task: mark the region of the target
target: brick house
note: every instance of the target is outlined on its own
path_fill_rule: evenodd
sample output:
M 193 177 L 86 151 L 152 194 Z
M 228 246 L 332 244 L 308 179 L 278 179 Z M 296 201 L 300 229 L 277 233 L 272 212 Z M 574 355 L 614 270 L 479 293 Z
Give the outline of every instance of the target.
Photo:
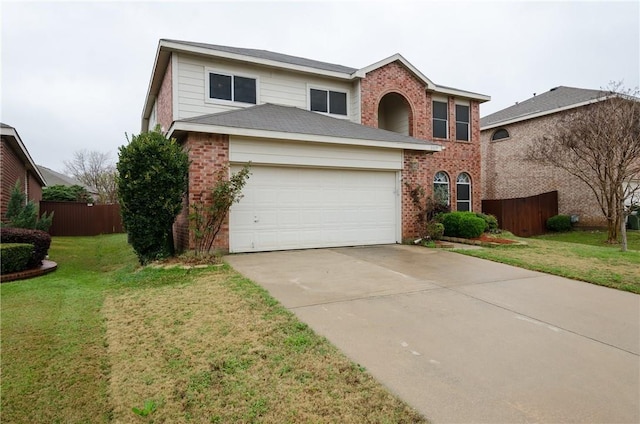
M 440 188 L 453 209 L 480 211 L 481 179 L 479 104 L 489 100 L 488 96 L 435 84 L 398 54 L 364 68 L 359 69 L 266 51 L 171 40 L 160 40 L 142 115 L 142 132 L 159 126 L 168 136 L 177 138 L 190 155 L 189 189 L 185 204 L 193 204 L 214 182 L 216 172 L 227 165 L 232 172 L 250 161 L 252 174 L 243 192 L 244 198 L 231 209 L 229 219 L 216 240 L 216 246 L 233 252 L 394 243 L 416 236 L 416 212 L 406 184 L 421 184 L 430 195 L 435 185 Z M 186 208 L 175 224 L 176 243 L 183 249 L 190 246 Z
M 42 197 L 42 189 L 46 184 L 45 180 L 35 164 L 20 137 L 16 129 L 6 124 L 0 123 L 1 146 L 0 159 L 0 167 L 2 174 L 0 197 L 0 219 L 4 222 L 8 204 L 12 190 L 17 181 L 19 180 L 27 199 L 31 200 L 38 204 Z
M 601 90 L 594 90 L 560 86 L 482 118 L 481 123 L 482 175 L 482 198 L 488 200 L 527 197 L 558 190 L 558 214 L 576 215 L 580 218 L 577 225 L 588 226 L 606 226 L 606 221 L 591 189 L 579 179 L 558 168 L 536 164 L 524 160 L 525 153 L 531 144 L 537 139 L 552 131 L 554 127 L 566 114 L 574 112 L 585 106 L 605 99 Z

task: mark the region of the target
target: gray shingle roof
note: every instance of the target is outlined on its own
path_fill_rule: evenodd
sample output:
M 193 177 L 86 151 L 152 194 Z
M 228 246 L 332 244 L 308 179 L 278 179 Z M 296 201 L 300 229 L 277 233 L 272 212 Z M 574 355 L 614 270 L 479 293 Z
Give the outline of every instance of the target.
M 596 90 L 559 86 L 539 95 L 533 97 L 524 101 L 481 118 L 481 128 L 497 124 L 501 122 L 516 120 L 525 120 L 531 115 L 547 112 L 562 108 L 565 108 L 602 97 L 606 94 L 601 90 Z
M 248 56 L 260 59 L 270 60 L 287 64 L 308 67 L 328 71 L 351 74 L 357 71 L 357 69 L 345 66 L 308 59 L 264 50 L 233 47 L 177 40 L 165 39 L 165 41 L 212 50 Z
M 73 178 L 60 173 L 50 169 L 41 165 L 37 165 L 40 172 L 43 176 L 46 181 L 47 186 L 60 185 L 68 186 L 77 185 L 83 186 L 83 184 Z
M 187 122 L 225 127 L 241 128 L 298 134 L 315 135 L 352 139 L 407 143 L 425 145 L 440 146 L 436 143 L 433 143 L 385 130 L 354 123 L 345 119 L 339 119 L 294 107 L 271 104 L 264 104 L 243 109 L 201 116 L 183 120 L 177 122 Z

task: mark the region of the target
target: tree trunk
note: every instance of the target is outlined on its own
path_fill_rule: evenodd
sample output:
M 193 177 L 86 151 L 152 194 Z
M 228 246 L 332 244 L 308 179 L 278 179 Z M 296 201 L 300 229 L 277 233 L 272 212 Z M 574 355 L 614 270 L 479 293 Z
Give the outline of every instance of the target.
M 626 253 L 627 249 L 627 242 L 626 223 L 626 219 L 625 219 L 627 215 L 625 209 L 624 200 L 621 200 L 621 207 L 619 216 L 621 216 L 620 221 L 621 246 L 621 251 Z

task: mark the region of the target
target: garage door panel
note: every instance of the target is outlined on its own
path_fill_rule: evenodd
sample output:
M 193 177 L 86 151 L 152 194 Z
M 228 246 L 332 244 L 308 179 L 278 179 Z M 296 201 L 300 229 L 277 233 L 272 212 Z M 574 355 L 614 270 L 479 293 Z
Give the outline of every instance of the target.
M 272 167 L 268 166 L 253 166 L 251 175 L 243 192 L 244 196 L 239 203 L 233 205 L 230 214 L 230 251 L 237 252 L 388 243 L 396 242 L 398 219 L 398 201 L 396 193 L 396 172 L 375 171 Z M 235 166 L 234 173 L 241 168 Z

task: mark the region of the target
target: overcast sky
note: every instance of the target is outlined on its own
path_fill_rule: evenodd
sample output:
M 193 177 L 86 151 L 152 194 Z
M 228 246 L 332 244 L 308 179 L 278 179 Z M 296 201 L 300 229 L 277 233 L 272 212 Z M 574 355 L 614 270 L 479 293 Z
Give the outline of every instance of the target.
M 267 50 L 360 68 L 399 52 L 434 83 L 489 95 L 493 99 L 481 106 L 481 117 L 560 85 L 594 89 L 604 88 L 612 81 L 623 81 L 628 88 L 640 86 L 640 1 L 613 2 L 481 2 L 383 1 L 313 2 L 6 2 L 0 3 L 1 25 L 1 98 L 0 121 L 16 128 L 36 164 L 64 172 L 64 162 L 80 149 L 108 152 L 116 162 L 118 147 L 126 143 L 125 132 L 139 134 L 141 114 L 159 38 L 167 38 Z

